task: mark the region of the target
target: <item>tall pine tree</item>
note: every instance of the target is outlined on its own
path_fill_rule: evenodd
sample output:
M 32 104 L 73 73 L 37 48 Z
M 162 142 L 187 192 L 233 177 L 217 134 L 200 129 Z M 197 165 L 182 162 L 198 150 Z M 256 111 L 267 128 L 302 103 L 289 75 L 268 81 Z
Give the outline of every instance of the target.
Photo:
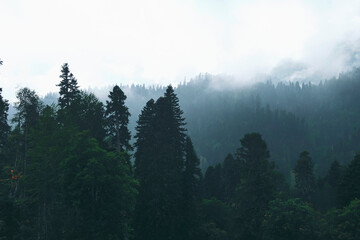
M 182 234 L 183 239 L 195 239 L 196 233 L 198 229 L 199 222 L 197 205 L 198 205 L 201 198 L 201 184 L 202 176 L 201 171 L 199 167 L 200 161 L 196 154 L 190 137 L 186 137 L 185 154 L 185 167 L 183 175 L 183 208 L 182 215 L 184 216 L 182 225 L 183 229 Z
M 129 114 L 128 108 L 125 104 L 126 97 L 124 93 L 118 85 L 115 85 L 113 89 L 108 96 L 110 100 L 106 102 L 106 114 L 109 126 L 108 135 L 110 136 L 111 140 L 114 145 L 116 150 L 120 152 L 133 150 L 129 142 L 131 137 L 130 132 L 127 126 L 129 122 L 130 112 Z
M 76 79 L 72 73 L 71 73 L 69 68 L 68 63 L 64 63 L 62 66 L 60 78 L 62 79 L 60 83 L 56 86 L 60 87 L 58 103 L 61 109 L 63 109 L 68 108 L 73 100 L 77 97 L 80 92 L 78 89 L 79 87 Z
M 170 85 L 165 92 L 164 97 L 160 97 L 153 106 L 153 115 L 151 110 L 152 104 L 148 103 L 140 116 L 138 123 L 144 124 L 138 127 L 137 140 L 137 148 L 135 164 L 137 169 L 136 173 L 140 182 L 139 196 L 137 204 L 136 217 L 135 221 L 136 237 L 139 240 L 145 239 L 149 240 L 156 239 L 181 239 L 182 208 L 183 190 L 183 180 L 185 137 L 184 119 L 182 116 L 182 112 L 178 103 L 179 101 L 172 87 Z M 150 149 L 146 158 L 141 158 L 145 152 Z M 151 137 L 150 141 L 142 141 L 147 138 Z M 145 118 L 150 116 L 150 120 Z M 145 133 L 150 130 L 151 132 Z
M 295 194 L 299 197 L 305 201 L 310 202 L 312 201 L 312 198 L 315 191 L 315 186 L 316 186 L 314 173 L 313 172 L 313 167 L 314 165 L 312 160 L 309 154 L 309 152 L 305 151 L 301 153 L 300 152 L 300 156 L 298 160 L 294 169 L 295 177 Z
M 6 140 L 10 130 L 10 127 L 7 120 L 8 114 L 9 104 L 7 100 L 2 98 L 2 88 L 0 88 L 0 152 Z
M 235 197 L 236 217 L 234 233 L 235 231 L 235 239 L 261 239 L 259 234 L 261 222 L 263 221 L 264 214 L 268 206 L 268 202 L 274 198 L 275 185 L 273 172 L 274 166 L 268 159 L 270 156 L 266 143 L 258 133 L 251 133 L 245 135 L 243 139 L 240 140 L 242 146 L 238 150 L 237 148 L 236 156 L 241 165 L 241 182 L 236 190 Z

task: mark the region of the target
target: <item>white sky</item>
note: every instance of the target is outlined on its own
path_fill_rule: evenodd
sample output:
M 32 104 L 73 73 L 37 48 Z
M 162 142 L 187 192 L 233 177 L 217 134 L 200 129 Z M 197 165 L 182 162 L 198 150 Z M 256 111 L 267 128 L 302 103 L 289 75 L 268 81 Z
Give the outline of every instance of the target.
M 0 68 L 0 86 L 6 99 L 15 100 L 15 91 L 22 87 L 28 87 L 43 95 L 50 91 L 57 92 L 61 65 L 67 61 L 81 88 L 108 86 L 116 83 L 175 84 L 203 72 L 232 75 L 240 82 L 249 81 L 259 74 L 270 74 L 272 69 L 286 60 L 305 63 L 310 72 L 322 73 L 326 78 L 337 74 L 345 69 L 348 56 L 343 54 L 344 47 L 353 51 L 359 50 L 360 28 L 360 0 L 310 0 L 306 1 L 278 0 L 250 0 L 246 1 L 216 0 L 135 0 L 128 1 L 110 0 L 0 0 L 0 57 L 5 63 Z

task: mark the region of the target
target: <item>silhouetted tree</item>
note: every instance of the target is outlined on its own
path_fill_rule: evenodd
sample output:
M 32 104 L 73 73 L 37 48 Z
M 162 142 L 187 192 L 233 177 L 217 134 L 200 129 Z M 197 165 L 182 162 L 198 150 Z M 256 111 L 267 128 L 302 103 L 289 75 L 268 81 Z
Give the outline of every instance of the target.
M 10 130 L 10 127 L 7 120 L 8 114 L 9 105 L 8 100 L 4 99 L 3 98 L 1 94 L 2 94 L 2 88 L 0 88 L 0 152 L 4 144 L 5 143 Z
M 78 89 L 79 87 L 76 79 L 70 71 L 68 64 L 69 63 L 64 63 L 62 66 L 61 73 L 62 73 L 59 77 L 62 79 L 60 83 L 56 86 L 60 87 L 58 103 L 61 109 L 63 109 L 68 108 L 73 100 L 78 96 L 80 92 Z
M 360 154 L 356 154 L 345 171 L 344 176 L 339 186 L 338 191 L 338 202 L 341 206 L 345 206 L 349 204 L 350 202 L 356 198 L 360 198 Z
M 274 198 L 275 190 L 274 171 L 273 173 L 274 165 L 268 161 L 270 155 L 265 142 L 259 133 L 248 133 L 240 141 L 242 146 L 236 150 L 236 156 L 241 165 L 241 181 L 236 190 L 235 202 L 236 210 L 236 220 L 234 226 L 235 239 L 260 239 L 260 226 L 266 210 L 268 206 L 268 202 Z
M 185 138 L 184 127 L 185 123 L 178 103 L 178 99 L 172 87 L 170 85 L 163 96 L 157 100 L 154 106 L 154 114 L 152 120 L 150 120 L 150 128 L 141 126 L 137 129 L 145 131 L 151 129 L 152 136 L 151 142 L 141 143 L 140 138 L 146 137 L 148 133 L 138 132 L 137 152 L 135 156 L 141 157 L 144 150 L 152 148 L 149 154 L 148 158 L 136 160 L 137 175 L 140 181 L 139 197 L 137 204 L 136 218 L 134 224 L 138 240 L 147 239 L 147 240 L 158 239 L 181 239 L 182 208 L 183 190 L 184 149 Z M 143 114 L 147 111 L 144 109 Z
M 298 160 L 294 169 L 295 179 L 295 194 L 303 200 L 309 202 L 313 201 L 312 200 L 313 193 L 315 192 L 316 186 L 315 177 L 313 171 L 313 165 L 314 165 L 310 156 L 309 157 L 309 152 L 305 151 L 301 153 L 300 152 L 300 156 Z
M 126 97 L 124 93 L 117 84 L 113 89 L 108 96 L 110 100 L 106 102 L 106 114 L 109 126 L 108 133 L 114 145 L 116 150 L 121 152 L 124 151 L 129 151 L 133 149 L 129 142 L 131 137 L 130 132 L 127 126 L 129 122 L 130 113 L 129 113 L 128 109 L 125 104 Z
M 196 154 L 190 137 L 186 137 L 185 156 L 185 167 L 183 175 L 183 207 L 182 214 L 184 219 L 182 225 L 183 229 L 182 234 L 183 239 L 195 239 L 196 233 L 198 229 L 198 214 L 197 206 L 201 196 L 201 184 L 202 176 L 201 171 L 199 167 L 200 162 Z
M 222 165 L 223 167 L 222 173 L 223 177 L 223 181 L 224 197 L 227 202 L 231 202 L 232 199 L 233 201 L 234 194 L 236 187 L 240 182 L 241 166 L 238 158 L 233 158 L 232 154 L 228 154 L 226 158 L 224 160 Z

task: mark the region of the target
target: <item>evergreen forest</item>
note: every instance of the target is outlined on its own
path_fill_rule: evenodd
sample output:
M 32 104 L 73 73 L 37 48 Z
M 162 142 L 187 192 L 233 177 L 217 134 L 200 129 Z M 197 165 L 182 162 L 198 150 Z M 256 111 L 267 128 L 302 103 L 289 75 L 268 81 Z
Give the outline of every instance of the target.
M 13 104 L 3 97 L 0 87 L 0 240 L 217 240 L 304 240 L 360 240 L 360 79 L 360 69 L 356 68 L 335 78 L 320 82 L 286 82 L 269 80 L 238 88 L 220 89 L 214 86 L 215 76 L 204 74 L 176 86 L 115 85 L 101 91 L 83 91 L 69 65 L 65 62 L 59 69 L 58 93 L 51 93 L 41 98 L 35 90 L 25 87 L 19 89 L 16 94 L 17 101 Z

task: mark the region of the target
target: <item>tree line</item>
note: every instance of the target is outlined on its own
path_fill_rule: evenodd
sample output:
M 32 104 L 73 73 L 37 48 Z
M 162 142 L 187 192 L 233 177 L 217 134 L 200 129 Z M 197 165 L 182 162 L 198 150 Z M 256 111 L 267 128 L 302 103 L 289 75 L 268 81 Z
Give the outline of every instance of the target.
M 133 239 L 137 240 L 176 239 L 357 239 L 360 233 L 358 229 L 360 204 L 358 198 L 360 194 L 360 155 L 356 155 L 347 167 L 337 161 L 333 162 L 325 177 L 317 177 L 314 173 L 314 163 L 309 152 L 302 151 L 295 162 L 290 181 L 281 174 L 275 162 L 270 160 L 270 151 L 261 134 L 254 132 L 245 134 L 240 141 L 240 145 L 220 163 L 209 167 L 203 175 L 200 169 L 200 162 L 186 128 L 185 118 L 174 89 L 169 85 L 160 98 L 148 100 L 138 118 L 133 145 L 128 125 L 131 114 L 125 103 L 127 97 L 117 84 L 109 93 L 105 105 L 94 94 L 80 91 L 77 80 L 66 63 L 61 68 L 58 104 L 44 105 L 35 91 L 23 87 L 17 92 L 16 113 L 11 120 L 13 127 L 9 126 L 8 117 L 9 102 L 0 95 L 0 239 Z

